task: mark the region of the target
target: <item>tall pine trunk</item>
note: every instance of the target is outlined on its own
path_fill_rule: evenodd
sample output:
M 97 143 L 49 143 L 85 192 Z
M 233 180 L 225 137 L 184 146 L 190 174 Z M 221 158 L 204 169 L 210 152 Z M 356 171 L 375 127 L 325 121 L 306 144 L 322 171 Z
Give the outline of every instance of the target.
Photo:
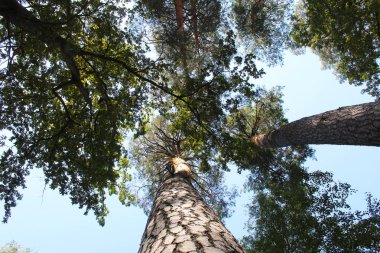
M 185 16 L 184 9 L 184 4 L 183 0 L 175 0 L 174 2 L 176 15 L 177 31 L 179 38 L 179 42 L 181 58 L 183 67 L 186 75 L 187 75 L 188 70 L 187 69 L 187 57 L 186 53 L 185 36 L 185 32 L 184 28 L 185 22 L 184 14 Z
M 345 107 L 304 118 L 290 123 L 274 131 L 267 134 L 262 134 L 250 137 L 252 142 L 262 147 L 280 147 L 304 144 L 324 144 L 355 145 L 380 146 L 380 101 Z
M 199 50 L 200 43 L 199 39 L 198 24 L 198 17 L 197 4 L 196 0 L 191 0 L 191 19 L 193 34 L 194 34 L 195 44 L 196 49 Z
M 220 220 L 210 208 L 204 202 L 192 185 L 189 173 L 182 170 L 167 178 L 162 184 L 158 191 L 142 238 L 139 253 L 144 253 L 199 252 L 209 253 L 236 252 L 245 252 L 237 241 L 225 227 Z M 181 166 L 186 167 L 183 163 Z

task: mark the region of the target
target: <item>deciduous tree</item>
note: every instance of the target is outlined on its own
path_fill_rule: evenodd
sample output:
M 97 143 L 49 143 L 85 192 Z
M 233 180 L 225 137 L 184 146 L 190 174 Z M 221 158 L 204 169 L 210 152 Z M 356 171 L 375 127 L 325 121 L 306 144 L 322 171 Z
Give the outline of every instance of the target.
M 344 1 L 346 0 L 331 1 L 304 0 L 300 1 L 295 15 L 291 34 L 298 47 L 310 47 L 314 52 L 318 54 L 326 67 L 334 69 L 341 80 L 356 85 L 365 85 L 364 90 L 375 97 L 379 98 L 379 76 L 380 70 L 379 65 L 380 49 L 379 51 L 380 39 L 380 4 L 378 0 L 372 0 L 364 1 L 360 0 Z
M 332 174 L 320 171 L 308 172 L 302 164 L 312 153 L 306 148 L 285 148 L 277 151 L 274 159 L 266 169 L 252 169 L 246 186 L 254 193 L 249 209 L 249 217 L 248 228 L 250 235 L 243 238 L 242 243 L 248 252 L 376 252 L 380 249 L 378 229 L 380 225 L 380 202 L 368 194 L 367 199 L 367 211 L 351 211 L 347 199 L 354 191 L 349 184 L 334 182 Z
M 119 170 L 114 170 L 115 165 L 123 155 L 122 142 L 123 136 L 122 132 L 129 129 L 138 129 L 144 121 L 144 114 L 141 110 L 145 102 L 147 79 L 141 76 L 136 69 L 146 63 L 137 46 L 132 46 L 131 37 L 121 30 L 125 9 L 110 2 L 91 1 L 83 2 L 59 1 L 29 1 L 23 5 L 15 0 L 8 0 L 0 2 L 1 26 L 1 57 L 4 61 L 1 66 L 0 129 L 8 131 L 7 149 L 0 159 L 1 183 L 0 199 L 5 202 L 5 222 L 9 216 L 11 208 L 21 196 L 17 189 L 25 186 L 25 177 L 34 166 L 42 168 L 46 176 L 46 184 L 54 189 L 58 188 L 61 194 L 69 194 L 73 203 L 85 208 L 87 212 L 93 209 L 101 224 L 107 212 L 104 202 L 106 188 L 114 193 L 119 192 L 127 205 L 133 198 L 122 189 L 118 189 L 118 179 L 128 180 L 130 176 L 122 165 Z

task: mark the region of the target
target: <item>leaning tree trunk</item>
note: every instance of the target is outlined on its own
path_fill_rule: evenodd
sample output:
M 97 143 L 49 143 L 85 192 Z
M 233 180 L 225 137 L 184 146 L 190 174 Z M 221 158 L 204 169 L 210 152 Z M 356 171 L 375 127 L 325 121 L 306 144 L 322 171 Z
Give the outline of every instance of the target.
M 274 131 L 267 134 L 263 134 L 252 136 L 250 140 L 254 143 L 262 147 L 280 147 L 304 144 L 328 144 L 353 145 L 380 146 L 380 101 L 376 102 L 361 104 L 352 106 L 342 107 L 336 110 L 329 111 L 292 122 Z
M 237 241 L 225 227 L 220 220 L 211 209 L 207 206 L 191 184 L 189 173 L 181 170 L 165 180 L 158 191 L 141 242 L 139 253 L 153 253 L 190 252 L 218 253 L 227 252 L 245 252 Z M 179 166 L 188 167 L 183 162 Z

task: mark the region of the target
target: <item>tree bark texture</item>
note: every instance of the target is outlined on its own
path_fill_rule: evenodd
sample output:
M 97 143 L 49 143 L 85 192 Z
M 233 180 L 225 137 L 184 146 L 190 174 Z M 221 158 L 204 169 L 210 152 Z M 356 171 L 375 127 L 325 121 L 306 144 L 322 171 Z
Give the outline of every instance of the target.
M 199 40 L 198 23 L 197 3 L 196 0 L 191 0 L 191 20 L 194 36 L 195 41 L 195 45 L 196 49 L 199 49 L 200 42 Z
M 380 101 L 339 108 L 338 109 L 307 117 L 301 119 L 290 123 L 268 134 L 262 134 L 251 137 L 252 142 L 262 147 L 280 147 L 304 144 L 324 144 L 355 145 L 380 146 Z
M 185 42 L 184 27 L 185 18 L 184 5 L 184 1 L 182 0 L 176 0 L 174 1 L 176 16 L 177 28 L 177 32 L 179 36 L 179 42 L 181 57 L 182 63 L 186 74 L 187 72 L 187 59 Z
M 245 252 L 237 241 L 225 227 L 220 220 L 206 204 L 193 187 L 188 176 L 184 173 L 178 173 L 164 181 L 157 193 L 141 242 L 139 253 L 147 253 L 198 252 L 210 253 L 235 252 Z

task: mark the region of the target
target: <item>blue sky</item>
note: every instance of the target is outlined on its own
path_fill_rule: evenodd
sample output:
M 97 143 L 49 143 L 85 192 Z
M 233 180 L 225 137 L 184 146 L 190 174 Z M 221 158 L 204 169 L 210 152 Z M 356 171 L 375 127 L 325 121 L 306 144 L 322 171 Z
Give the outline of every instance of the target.
M 118 203 L 118 199 L 110 199 L 109 204 L 110 214 L 107 218 L 105 227 L 100 227 L 92 214 L 84 216 L 83 211 L 71 205 L 69 198 L 48 189 L 44 190 L 44 180 L 40 173 L 36 170 L 30 174 L 27 183 L 28 188 L 23 191 L 24 198 L 13 210 L 12 216 L 7 224 L 0 224 L 0 246 L 12 240 L 39 253 L 68 253 L 102 253 L 137 252 L 147 218 L 140 209 L 133 207 L 125 207 Z M 306 55 L 296 56 L 286 52 L 283 66 L 265 69 L 267 73 L 265 77 L 257 82 L 262 86 L 269 87 L 276 85 L 284 86 L 284 106 L 287 110 L 286 115 L 290 121 L 340 107 L 350 105 L 373 101 L 371 97 L 361 94 L 361 88 L 349 86 L 345 83 L 341 85 L 330 70 L 321 70 L 321 64 L 317 56 L 307 51 Z M 307 166 L 312 170 L 324 170 L 333 172 L 336 180 L 350 183 L 358 192 L 349 200 L 354 209 L 365 209 L 365 192 L 371 192 L 375 197 L 380 198 L 380 171 L 379 166 L 380 148 L 352 146 L 314 145 L 317 160 L 308 161 Z M 243 195 L 237 202 L 236 209 L 234 215 L 226 221 L 226 225 L 239 240 L 245 234 L 244 225 L 247 219 L 245 206 L 249 200 L 249 196 Z M 240 191 L 244 182 L 244 174 L 240 175 L 232 172 L 228 176 L 228 184 L 237 186 Z M 2 209 L 0 215 L 4 214 Z

